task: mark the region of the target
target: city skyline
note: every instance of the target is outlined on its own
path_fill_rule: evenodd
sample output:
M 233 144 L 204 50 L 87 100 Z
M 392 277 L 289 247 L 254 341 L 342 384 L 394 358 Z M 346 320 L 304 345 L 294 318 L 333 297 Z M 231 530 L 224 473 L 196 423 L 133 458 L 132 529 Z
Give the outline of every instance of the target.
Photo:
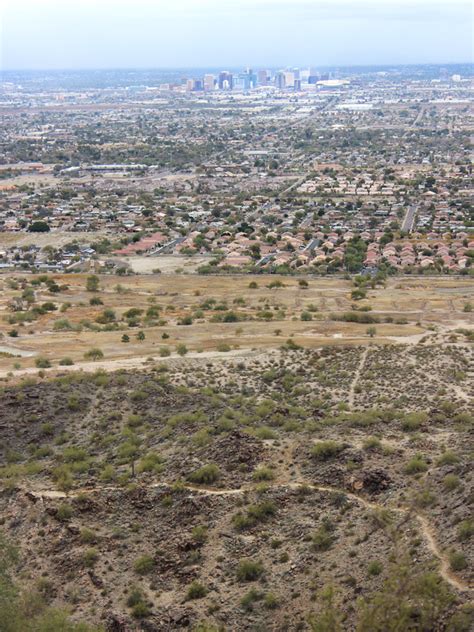
M 173 3 L 163 0 L 152 2 L 145 0 L 93 3 L 88 0 L 67 4 L 54 0 L 0 0 L 2 24 L 1 69 L 95 69 L 108 68 L 233 67 L 249 65 L 273 68 L 291 66 L 381 65 L 468 62 L 472 59 L 471 6 L 463 0 L 452 3 L 422 0 L 384 0 L 380 2 L 353 0 L 338 0 L 334 3 L 306 0 L 291 3 L 285 0 L 232 0 L 224 6 L 213 0 L 178 0 Z

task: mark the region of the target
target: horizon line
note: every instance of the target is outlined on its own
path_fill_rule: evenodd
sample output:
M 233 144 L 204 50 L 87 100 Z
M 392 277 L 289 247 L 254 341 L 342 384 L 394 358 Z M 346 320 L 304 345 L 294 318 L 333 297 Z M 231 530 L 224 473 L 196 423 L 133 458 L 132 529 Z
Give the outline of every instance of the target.
M 287 64 L 286 66 L 278 65 L 252 64 L 225 65 L 217 66 L 210 65 L 188 66 L 114 66 L 92 67 L 72 67 L 54 68 L 50 67 L 34 68 L 0 68 L 0 72 L 35 72 L 94 71 L 144 70 L 202 70 L 230 68 L 260 68 L 265 69 L 296 68 L 307 68 L 311 67 L 320 68 L 357 68 L 376 67 L 380 68 L 401 67 L 432 66 L 446 66 L 463 65 L 474 66 L 474 61 L 464 61 L 434 62 L 414 62 L 372 63 L 347 64 L 343 63 L 337 64 Z

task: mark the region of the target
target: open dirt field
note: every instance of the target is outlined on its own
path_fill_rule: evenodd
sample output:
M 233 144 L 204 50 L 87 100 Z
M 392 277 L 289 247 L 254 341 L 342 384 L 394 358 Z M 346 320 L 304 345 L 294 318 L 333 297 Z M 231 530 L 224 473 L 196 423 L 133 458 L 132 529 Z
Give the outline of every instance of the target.
M 96 292 L 86 291 L 87 275 L 51 276 L 59 285 L 60 291 L 51 293 L 46 283 L 31 285 L 32 276 L 11 275 L 0 278 L 0 332 L 1 336 L 0 375 L 5 378 L 9 372 L 34 371 L 38 358 L 46 358 L 55 368 L 61 359 L 69 357 L 77 368 L 91 363 L 84 355 L 92 348 L 98 348 L 104 356 L 99 358 L 102 368 L 116 368 L 140 364 L 147 358 L 176 357 L 179 344 L 194 355 L 212 352 L 215 358 L 235 350 L 244 355 L 257 350 L 278 348 L 289 340 L 305 348 L 316 348 L 328 345 L 349 345 L 417 343 L 426 336 L 456 336 L 455 330 L 473 328 L 473 315 L 463 310 L 474 294 L 472 281 L 462 279 L 389 279 L 386 286 L 369 290 L 367 297 L 357 302 L 351 299 L 351 282 L 338 279 L 307 278 L 308 288 L 301 288 L 298 278 L 270 276 L 231 276 L 207 277 L 176 274 L 147 275 L 126 277 L 101 276 Z M 35 307 L 49 304 L 48 312 L 34 313 Z M 360 318 L 362 322 L 342 321 L 348 314 Z M 30 305 L 21 297 L 30 292 Z M 25 311 L 32 319 L 23 320 Z M 14 311 L 21 304 L 22 311 Z

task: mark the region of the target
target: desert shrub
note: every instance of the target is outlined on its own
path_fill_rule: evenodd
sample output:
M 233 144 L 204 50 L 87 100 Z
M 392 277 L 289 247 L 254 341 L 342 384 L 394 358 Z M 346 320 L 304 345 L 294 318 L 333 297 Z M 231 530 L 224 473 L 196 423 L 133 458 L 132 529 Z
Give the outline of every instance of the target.
M 239 531 L 244 531 L 253 527 L 260 523 L 267 521 L 268 519 L 276 514 L 276 506 L 272 501 L 266 500 L 260 503 L 249 505 L 245 513 L 239 512 L 235 514 L 232 520 L 235 529 Z
M 200 544 L 202 544 L 207 540 L 208 534 L 208 530 L 206 526 L 200 525 L 196 525 L 192 530 L 191 534 L 194 541 Z
M 69 331 L 73 329 L 73 326 L 70 321 L 66 318 L 61 318 L 57 320 L 56 320 L 53 325 L 53 330 L 56 331 Z
M 44 357 L 39 357 L 35 359 L 35 364 L 37 368 L 45 369 L 46 368 L 50 368 L 52 365 L 50 360 Z
M 190 585 L 187 590 L 186 599 L 191 600 L 200 599 L 206 596 L 207 592 L 207 588 L 199 582 L 195 580 Z
M 414 412 L 406 414 L 402 422 L 402 430 L 409 432 L 418 430 L 420 427 L 428 421 L 428 417 L 427 413 L 423 412 Z
M 332 586 L 326 586 L 321 592 L 320 601 L 317 614 L 313 615 L 313 614 L 308 617 L 308 622 L 311 628 L 312 632 L 343 632 L 342 621 L 342 617 L 340 611 L 335 602 L 335 592 Z
M 151 572 L 155 565 L 154 559 L 148 555 L 143 555 L 136 560 L 134 564 L 134 572 L 140 575 L 145 575 Z
M 255 602 L 259 601 L 263 598 L 263 594 L 259 591 L 254 588 L 252 588 L 244 595 L 240 602 L 241 607 L 247 611 L 251 611 Z
M 427 464 L 421 455 L 417 455 L 411 459 L 405 466 L 404 471 L 407 474 L 415 474 L 425 472 L 428 468 Z
M 449 560 L 450 568 L 454 571 L 461 571 L 467 568 L 468 564 L 465 555 L 461 552 L 452 551 L 449 555 Z
M 110 482 L 116 479 L 117 474 L 115 469 L 113 465 L 111 464 L 106 464 L 102 471 L 100 475 L 100 479 L 105 482 Z
M 345 448 L 341 444 L 331 440 L 319 442 L 313 445 L 311 449 L 311 456 L 316 460 L 320 461 L 324 461 L 334 457 L 338 455 Z
M 249 559 L 245 559 L 240 561 L 238 565 L 236 573 L 238 581 L 244 582 L 255 581 L 259 579 L 264 573 L 264 568 L 261 562 Z
M 448 465 L 452 465 L 458 463 L 460 459 L 459 458 L 454 452 L 450 450 L 446 450 L 439 458 L 437 462 L 437 465 L 441 466 Z
M 369 564 L 367 570 L 369 576 L 375 576 L 380 575 L 383 570 L 383 566 L 381 562 L 376 560 L 369 562 Z
M 59 365 L 62 366 L 70 366 L 74 365 L 74 361 L 69 357 L 64 357 L 59 361 Z
M 154 452 L 148 452 L 139 462 L 137 468 L 139 472 L 153 472 L 158 473 L 162 471 L 163 467 L 163 459 L 158 453 Z
M 62 456 L 65 462 L 71 463 L 83 461 L 88 457 L 87 451 L 83 448 L 75 446 L 69 446 L 64 449 Z
M 464 541 L 469 540 L 474 534 L 474 520 L 468 519 L 459 523 L 457 528 L 458 532 L 458 536 L 459 540 Z
M 370 437 L 363 441 L 363 449 L 369 451 L 377 451 L 381 449 L 382 445 L 380 439 L 379 439 L 375 437 Z
M 80 401 L 77 396 L 73 395 L 71 395 L 68 399 L 67 404 L 67 408 L 72 411 L 76 411 L 80 409 L 81 405 Z
M 403 630 L 432 630 L 436 628 L 446 610 L 454 601 L 445 582 L 435 573 L 416 571 L 410 561 L 404 559 L 392 564 L 387 579 L 380 590 L 359 602 L 357 616 L 356 632 L 395 632 Z M 416 612 L 416 622 L 413 618 Z
M 102 359 L 103 359 L 104 355 L 102 351 L 98 348 L 92 348 L 85 353 L 84 354 L 84 359 L 89 360 L 96 361 Z
M 414 500 L 415 504 L 419 507 L 425 508 L 434 505 L 436 502 L 436 496 L 428 489 L 424 489 L 415 495 Z
M 265 595 L 263 602 L 264 607 L 267 609 L 272 610 L 277 608 L 280 606 L 280 602 L 277 596 L 270 592 Z
M 254 471 L 252 476 L 255 481 L 270 481 L 274 479 L 275 475 L 271 468 L 265 466 L 261 466 Z
M 188 352 L 188 350 L 185 344 L 178 344 L 176 347 L 176 352 L 181 356 L 185 356 Z
M 96 536 L 94 532 L 90 529 L 86 527 L 82 527 L 80 531 L 79 538 L 80 536 L 80 541 L 84 544 L 90 544 L 96 541 Z
M 59 520 L 63 521 L 67 521 L 71 518 L 73 514 L 73 510 L 72 506 L 66 503 L 63 503 L 58 506 L 56 516 Z
M 68 465 L 61 465 L 52 470 L 52 478 L 56 483 L 59 489 L 63 491 L 67 491 L 71 489 L 74 482 L 72 473 Z
M 98 551 L 94 548 L 88 548 L 83 554 L 83 561 L 85 566 L 88 567 L 92 567 L 97 561 L 99 557 Z
M 311 535 L 311 540 L 312 548 L 317 551 L 326 551 L 331 547 L 334 542 L 334 537 L 329 527 L 323 524 L 320 528 Z
M 258 438 L 262 440 L 268 440 L 275 439 L 278 437 L 277 436 L 276 432 L 269 427 L 267 426 L 261 426 L 256 429 L 254 434 Z
M 444 488 L 448 491 L 452 491 L 457 488 L 460 484 L 460 480 L 458 476 L 454 474 L 448 474 L 444 477 L 443 482 L 443 484 Z
M 216 482 L 220 476 L 220 471 L 217 465 L 212 463 L 203 466 L 189 475 L 188 478 L 191 482 L 198 484 L 210 484 Z

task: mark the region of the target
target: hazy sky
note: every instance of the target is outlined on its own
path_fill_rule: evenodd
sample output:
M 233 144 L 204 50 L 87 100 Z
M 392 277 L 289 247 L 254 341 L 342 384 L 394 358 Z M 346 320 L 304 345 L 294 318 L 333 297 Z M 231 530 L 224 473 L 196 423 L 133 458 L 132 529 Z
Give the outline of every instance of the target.
M 4 69 L 86 68 L 242 66 L 327 65 L 466 62 L 472 60 L 472 7 L 466 0 L 0 0 L 1 32 L 1 64 Z

